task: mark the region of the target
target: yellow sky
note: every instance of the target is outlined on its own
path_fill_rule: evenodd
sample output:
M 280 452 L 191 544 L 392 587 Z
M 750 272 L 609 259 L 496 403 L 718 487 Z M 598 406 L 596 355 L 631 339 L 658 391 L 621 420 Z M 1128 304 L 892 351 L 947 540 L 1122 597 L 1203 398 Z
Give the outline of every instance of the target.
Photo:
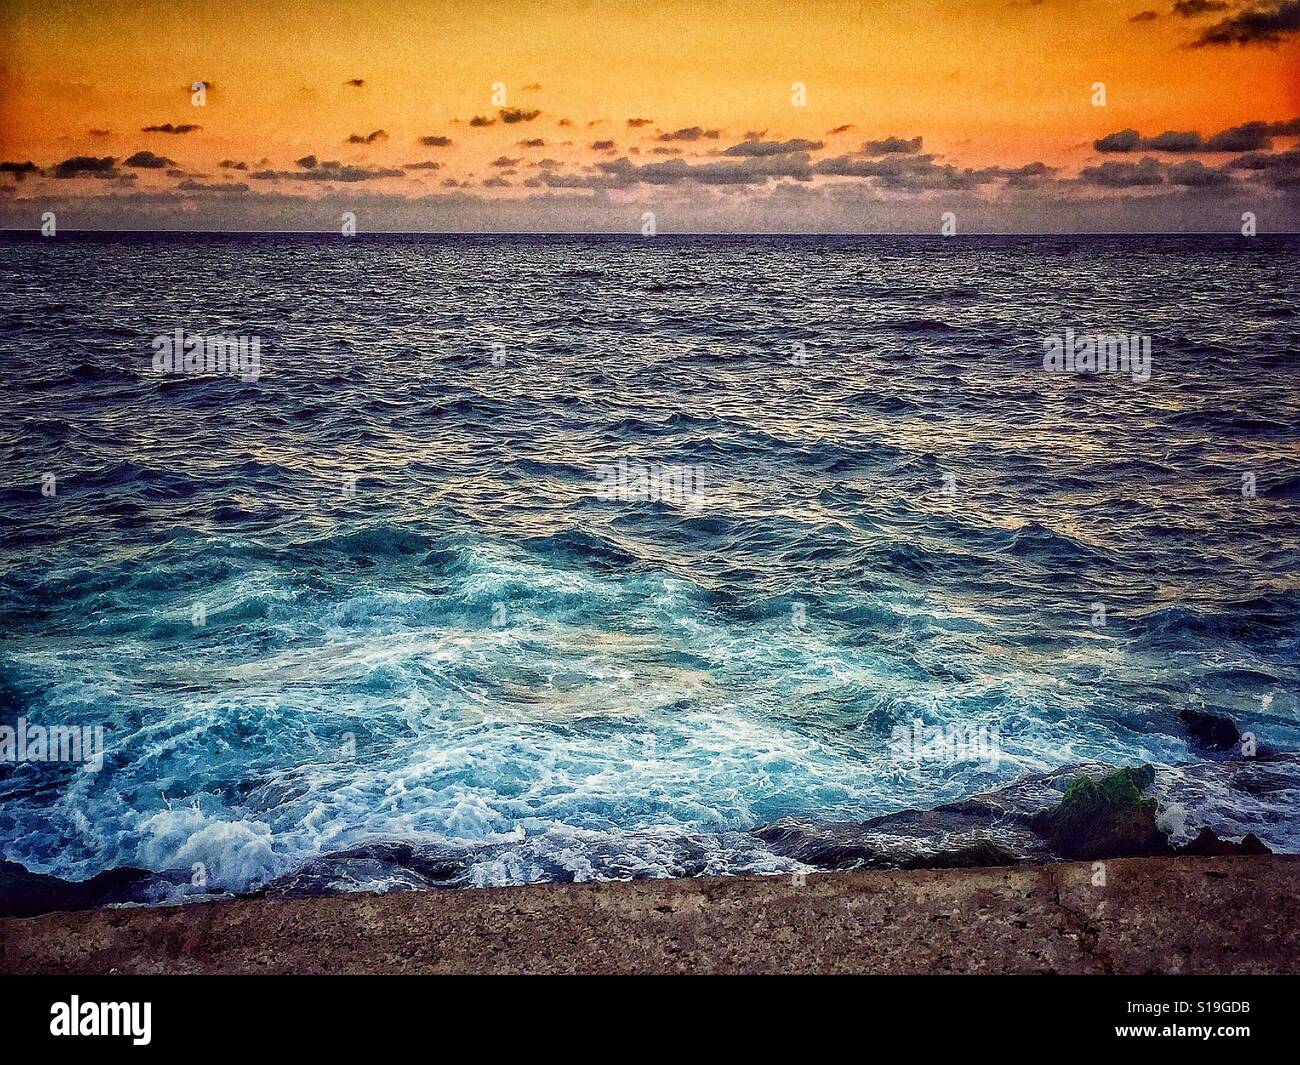
M 721 127 L 733 141 L 749 129 L 816 140 L 832 127 L 853 123 L 861 136 L 925 136 L 926 147 L 967 165 L 1071 162 L 1095 137 L 1130 125 L 1152 134 L 1168 129 L 1218 129 L 1255 118 L 1289 118 L 1300 110 L 1297 49 L 1187 49 L 1182 46 L 1199 23 L 1169 18 L 1139 25 L 1127 21 L 1144 3 L 1054 0 L 1035 5 L 1004 0 L 855 0 L 796 3 L 792 0 L 484 2 L 250 3 L 57 3 L 21 0 L 7 4 L 0 134 L 3 155 L 48 162 L 75 152 L 122 155 L 143 147 L 205 167 L 231 157 L 283 166 L 301 154 L 391 165 L 434 156 L 415 145 L 417 135 L 442 133 L 458 141 L 452 157 L 474 171 L 525 135 L 583 145 L 572 154 L 594 158 L 586 143 L 610 136 L 620 147 L 649 143 L 655 127 L 638 134 L 625 127 L 627 117 L 651 117 L 659 128 Z M 472 131 L 452 120 L 492 113 L 491 86 L 503 81 L 510 105 L 544 111 L 536 122 Z M 140 134 L 141 126 L 198 122 L 203 130 L 183 137 Z M 205 107 L 192 107 L 183 87 L 198 78 L 216 84 Z M 348 134 L 387 130 L 389 140 L 363 147 L 343 144 Z M 1106 82 L 1107 107 L 1091 106 L 1091 85 Z M 807 84 L 807 107 L 791 106 L 793 82 Z M 112 129 L 112 137 L 91 138 L 90 128 Z M 575 120 L 569 132 L 555 126 L 560 116 Z M 364 77 L 359 90 L 343 82 Z
M 1238 192 L 1251 210 L 1278 202 L 1288 227 L 1296 211 L 1292 170 L 1239 167 L 1223 152 L 1202 157 L 1215 174 L 1195 170 L 1196 153 L 1165 154 L 1152 174 L 1132 170 L 1146 150 L 1100 156 L 1093 141 L 1117 131 L 1196 131 L 1206 137 L 1249 122 L 1286 123 L 1300 116 L 1300 33 L 1270 43 L 1191 48 L 1199 33 L 1244 9 L 1281 0 L 1226 0 L 1231 7 L 1189 19 L 1174 14 L 1168 0 L 996 0 L 317 0 L 0 0 L 0 192 L 0 216 L 26 226 L 42 201 L 135 195 L 134 225 L 171 225 L 188 211 L 193 225 L 245 227 L 318 224 L 301 200 L 372 198 L 371 224 L 395 226 L 626 226 L 638 214 L 612 211 L 598 224 L 581 211 L 639 198 L 695 207 L 691 225 L 708 227 L 726 206 L 736 227 L 931 226 L 929 208 L 909 222 L 870 201 L 960 191 L 991 201 L 1007 190 L 1021 201 L 986 225 L 1142 227 L 1142 212 L 1112 219 L 1079 212 L 1099 196 L 1137 201 L 1154 190 L 1179 199 L 1160 226 L 1239 225 Z M 925 142 L 906 180 L 834 168 L 868 141 L 891 136 Z M 963 185 L 960 170 L 1040 164 L 1064 206 L 1053 214 L 1031 207 L 1046 191 L 1037 178 L 1015 184 L 1004 171 Z M 765 140 L 821 142 L 782 156 L 719 154 L 759 133 Z M 492 215 L 507 200 L 524 212 L 534 196 L 551 215 Z M 113 161 L 99 174 L 57 164 L 84 157 Z M 501 121 L 500 84 L 508 107 L 538 114 L 528 121 Z M 315 171 L 309 181 L 296 161 L 309 156 L 342 164 Z M 664 133 L 695 126 L 717 135 L 664 142 Z M 478 214 L 431 202 L 473 195 Z M 189 86 L 199 80 L 213 85 L 202 106 L 193 106 Z M 1224 209 L 1208 216 L 1198 199 L 1216 190 Z M 107 206 L 83 224 L 104 226 L 118 218 Z M 202 127 L 184 134 L 143 131 L 162 124 Z M 449 137 L 450 147 L 421 146 L 421 136 Z M 1296 147 L 1296 135 L 1282 132 L 1273 149 Z M 651 163 L 687 167 L 673 171 L 637 170 Z M 1095 106 L 1097 83 L 1105 84 L 1105 106 Z M 474 115 L 495 120 L 484 128 L 470 126 Z

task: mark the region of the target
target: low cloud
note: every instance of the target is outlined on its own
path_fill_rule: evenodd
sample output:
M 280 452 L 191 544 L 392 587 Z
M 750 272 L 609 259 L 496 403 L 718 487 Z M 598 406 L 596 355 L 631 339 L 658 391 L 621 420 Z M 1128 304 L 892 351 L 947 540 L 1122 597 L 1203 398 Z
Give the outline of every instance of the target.
M 1300 0 L 1284 0 L 1280 2 L 1257 4 L 1205 29 L 1193 43 L 1191 47 L 1215 47 L 1263 45 L 1276 46 L 1286 38 L 1300 33 Z
M 181 135 L 195 132 L 201 129 L 201 126 L 194 124 L 184 124 L 174 125 L 170 123 L 164 123 L 164 124 L 142 127 L 141 132 L 150 133 L 159 133 L 177 135 Z
M 496 120 L 483 116 L 475 116 L 470 119 L 468 124 L 472 127 L 480 128 L 494 125 Z
M 363 135 L 359 134 L 350 134 L 345 143 L 354 144 L 371 144 L 388 139 L 388 134 L 382 129 L 377 129 L 368 134 Z
M 742 157 L 761 157 L 787 154 L 793 152 L 806 152 L 820 149 L 824 146 L 823 142 L 800 139 L 794 139 L 783 141 L 770 141 L 758 139 L 744 141 L 724 150 L 722 155 Z
M 1176 0 L 1170 14 L 1190 19 L 1201 17 L 1207 14 L 1228 10 L 1232 5 L 1224 0 Z
M 418 138 L 418 143 L 427 147 L 447 147 L 452 145 L 453 141 L 448 137 L 441 135 L 426 135 Z
M 654 120 L 647 118 L 629 118 L 627 121 L 627 126 L 631 128 L 641 128 L 653 124 Z
M 8 174 L 13 176 L 15 180 L 20 182 L 29 176 L 42 173 L 41 169 L 30 161 L 22 162 L 6 161 L 0 163 L 0 174 Z
M 1230 184 L 1232 180 L 1230 175 L 1221 170 L 1207 167 L 1198 160 L 1188 160 L 1170 167 L 1167 174 L 1168 181 L 1174 185 L 1188 187 L 1214 187 Z
M 862 154 L 870 156 L 880 156 L 894 154 L 915 154 L 920 152 L 923 142 L 920 136 L 909 139 L 905 139 L 890 136 L 882 139 L 866 141 L 859 150 Z
M 295 163 L 300 169 L 296 171 L 285 171 L 268 169 L 251 172 L 250 179 L 261 181 L 300 181 L 353 183 L 384 178 L 401 177 L 404 173 L 402 169 L 347 165 L 337 160 L 319 160 L 313 154 L 296 159 Z
M 718 139 L 722 133 L 720 129 L 707 130 L 699 126 L 678 129 L 674 131 L 660 133 L 656 139 L 662 142 L 672 142 L 677 141 L 694 142 L 703 139 Z
M 1099 166 L 1084 168 L 1079 175 L 1081 182 L 1109 188 L 1126 188 L 1150 186 L 1164 184 L 1164 175 L 1159 162 L 1150 156 L 1137 163 L 1107 161 Z
M 1271 147 L 1275 136 L 1300 136 L 1300 118 L 1275 122 L 1255 121 L 1245 123 L 1206 137 L 1195 131 L 1166 131 L 1154 137 L 1143 137 L 1136 129 L 1125 129 L 1095 140 L 1093 147 L 1101 153 L 1124 153 L 1136 151 L 1150 151 L 1170 153 L 1235 152 L 1264 150 Z
M 53 177 L 60 179 L 87 177 L 101 179 L 114 177 L 118 174 L 114 157 L 75 156 L 62 161 L 53 168 Z
M 502 122 L 509 124 L 515 124 L 532 121 L 541 115 L 541 110 L 527 110 L 515 108 L 500 109 L 498 113 Z
M 177 165 L 174 161 L 147 150 L 141 150 L 128 157 L 123 162 L 124 166 L 145 169 L 161 169 Z

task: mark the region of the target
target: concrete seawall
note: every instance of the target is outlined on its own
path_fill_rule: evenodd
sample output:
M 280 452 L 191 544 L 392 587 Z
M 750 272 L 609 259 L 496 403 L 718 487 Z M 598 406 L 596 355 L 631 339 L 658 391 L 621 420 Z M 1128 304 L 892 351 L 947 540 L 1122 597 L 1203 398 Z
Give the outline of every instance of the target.
M 1118 859 L 1102 863 L 1105 884 L 1092 862 L 992 868 L 810 874 L 801 886 L 787 876 L 710 878 L 286 899 L 250 899 L 154 908 L 118 908 L 0 920 L 0 973 L 31 973 L 1273 973 L 1300 972 L 1300 856 Z

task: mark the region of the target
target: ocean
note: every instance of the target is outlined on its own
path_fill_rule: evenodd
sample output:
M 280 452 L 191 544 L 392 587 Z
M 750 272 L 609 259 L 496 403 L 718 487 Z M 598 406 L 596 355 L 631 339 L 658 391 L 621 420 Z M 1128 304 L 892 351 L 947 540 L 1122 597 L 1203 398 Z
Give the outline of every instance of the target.
M 340 852 L 356 859 L 319 887 L 397 888 L 792 870 L 753 830 L 784 817 L 847 821 L 952 801 L 1078 762 L 1179 767 L 1205 762 L 1177 717 L 1189 705 L 1225 714 L 1272 749 L 1300 748 L 1300 331 L 1296 237 L 833 237 L 77 234 L 0 237 L 4 480 L 0 500 L 0 726 L 102 728 L 102 763 L 0 758 L 0 857 L 68 880 L 133 866 L 228 892 L 256 890 Z M 1280 792 L 1216 794 L 1214 804 L 1277 850 L 1300 851 L 1300 778 Z M 1070 367 L 1044 368 L 1053 347 L 1079 355 Z M 380 860 L 414 846 L 436 863 Z

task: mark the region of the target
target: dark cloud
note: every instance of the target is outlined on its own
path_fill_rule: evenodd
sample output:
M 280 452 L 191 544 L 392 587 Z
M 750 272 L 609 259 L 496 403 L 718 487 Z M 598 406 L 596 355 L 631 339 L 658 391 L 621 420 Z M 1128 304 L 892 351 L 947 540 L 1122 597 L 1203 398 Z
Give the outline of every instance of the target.
M 1144 139 L 1137 130 L 1127 128 L 1094 141 L 1094 149 L 1104 153 L 1125 153 L 1139 150 L 1172 153 L 1218 152 L 1235 152 L 1261 150 L 1271 147 L 1273 136 L 1288 136 L 1300 133 L 1300 119 L 1275 122 L 1252 121 L 1217 133 L 1207 138 L 1195 131 L 1166 131 L 1154 137 Z
M 1097 151 L 1105 153 L 1122 153 L 1137 150 L 1141 143 L 1141 136 L 1138 130 L 1132 129 L 1127 129 L 1107 135 L 1094 141 L 1093 146 Z
M 16 181 L 20 182 L 28 176 L 41 173 L 40 168 L 30 161 L 22 162 L 6 161 L 0 163 L 0 173 L 13 175 Z
M 1254 121 L 1226 130 L 1208 139 L 1205 146 L 1207 151 L 1233 152 L 1263 150 L 1272 147 L 1272 128 L 1270 123 Z
M 875 179 L 877 187 L 894 191 L 916 192 L 933 190 L 946 191 L 971 191 L 1000 180 L 1019 188 L 1037 187 L 1051 177 L 1055 170 L 1040 162 L 1012 169 L 996 167 L 973 169 L 938 163 L 934 156 L 897 153 L 878 155 L 855 153 L 821 160 L 814 168 L 816 173 L 829 176 Z
M 1171 14 L 1187 18 L 1196 18 L 1204 15 L 1229 9 L 1232 5 L 1222 0 L 1177 0 L 1173 6 Z
M 543 86 L 539 83 L 531 83 L 523 86 L 521 91 L 532 92 L 540 91 Z
M 674 131 L 660 133 L 656 139 L 662 142 L 684 141 L 693 142 L 702 139 L 718 139 L 722 133 L 720 129 L 707 130 L 698 126 L 679 129 Z
M 377 179 L 403 176 L 403 169 L 346 165 L 337 160 L 319 160 L 313 154 L 294 160 L 300 171 L 281 171 L 269 169 L 252 172 L 250 178 L 261 181 L 277 181 L 284 180 L 352 183 Z
M 1009 187 L 1016 188 L 1036 188 L 1045 183 L 1057 173 L 1058 169 L 1041 162 L 1035 162 L 1018 168 L 1014 168 L 1001 171 L 1001 176 L 1005 177 Z
M 1284 38 L 1300 32 L 1300 0 L 1276 0 L 1267 3 L 1257 4 L 1205 29 L 1193 43 L 1191 47 L 1225 46 L 1278 45 Z
M 353 78 L 344 82 L 345 85 L 356 88 L 361 88 L 366 84 L 363 78 Z
M 87 132 L 91 137 L 100 138 L 106 137 L 112 134 L 112 130 L 101 128 L 92 128 Z
M 501 108 L 498 113 L 502 121 L 507 124 L 514 124 L 533 121 L 541 114 L 541 110 L 527 110 L 516 108 Z
M 905 139 L 892 136 L 881 139 L 868 141 L 859 148 L 862 154 L 870 156 L 878 156 L 894 154 L 914 154 L 920 152 L 922 145 L 922 138 L 918 136 L 910 139 Z
M 590 146 L 592 150 L 606 152 L 615 150 L 616 144 L 614 140 L 610 139 L 600 140 L 592 142 Z
M 141 132 L 150 133 L 161 133 L 178 135 L 191 133 L 200 130 L 201 126 L 194 124 L 184 124 L 174 125 L 170 123 L 147 126 L 142 128 Z
M 769 141 L 754 139 L 744 141 L 723 151 L 722 155 L 742 157 L 760 157 L 787 154 L 793 152 L 806 152 L 820 149 L 824 146 L 823 142 L 800 139 L 794 139 L 783 141 Z
M 665 156 L 673 156 L 682 154 L 682 149 L 660 146 L 650 149 L 650 154 Z
M 653 124 L 654 119 L 644 118 L 629 118 L 627 121 L 627 126 L 631 128 L 639 128 Z
M 123 161 L 123 165 L 134 168 L 151 169 L 160 169 L 177 165 L 174 161 L 147 150 L 141 150 L 128 157 Z
M 1198 160 L 1188 160 L 1168 168 L 1167 178 L 1171 185 L 1189 187 L 1215 187 L 1232 183 L 1230 175 L 1221 170 L 1207 167 Z
M 402 165 L 402 169 L 407 170 L 437 170 L 441 168 L 443 164 L 435 161 L 423 161 L 421 162 L 407 163 Z
M 596 164 L 595 173 L 579 174 L 562 174 L 547 172 L 541 175 L 542 184 L 551 188 L 627 188 L 638 185 L 669 186 L 692 184 L 716 186 L 741 186 L 762 184 L 773 178 L 786 177 L 801 181 L 810 181 L 813 173 L 807 154 L 795 154 L 767 157 L 750 157 L 733 161 L 690 164 L 681 159 L 638 165 L 625 158 Z
M 371 144 L 388 139 L 388 134 L 382 129 L 377 129 L 366 135 L 354 134 L 349 135 L 345 143 L 354 144 Z
M 828 136 L 832 136 L 851 131 L 857 128 L 854 124 L 843 124 L 828 130 L 826 134 Z
M 428 147 L 447 147 L 453 144 L 452 140 L 448 137 L 440 135 L 426 135 L 418 138 L 418 142 L 422 145 Z
M 516 166 L 521 160 L 517 158 L 511 158 L 503 155 L 493 160 L 490 165 L 497 168 L 510 167 Z
M 54 178 L 64 179 L 86 177 L 102 179 L 116 177 L 118 174 L 113 157 L 75 156 L 62 161 L 53 168 Z
M 504 178 L 499 176 L 495 176 L 484 180 L 481 185 L 486 188 L 507 188 L 512 187 L 512 183 Z
M 201 87 L 206 92 L 210 92 L 215 91 L 216 87 L 214 82 L 202 79 L 198 79 L 186 85 L 183 91 L 188 95 L 198 90 L 197 87 Z
M 1159 185 L 1165 181 L 1160 164 L 1152 157 L 1147 157 L 1136 163 L 1105 162 L 1099 166 L 1084 168 L 1080 173 L 1079 177 L 1082 182 L 1109 188 L 1124 188 Z
M 1283 168 L 1289 169 L 1300 168 L 1300 149 L 1292 149 L 1288 151 L 1275 153 L 1255 152 L 1245 154 L 1232 161 L 1229 165 L 1233 168 L 1259 171 Z
M 494 125 L 496 120 L 483 116 L 474 116 L 469 121 L 469 126 L 478 128 L 485 127 Z
M 229 159 L 225 159 L 218 164 L 220 168 L 233 170 L 244 171 L 249 169 L 248 164 L 244 162 Z
M 532 138 L 518 141 L 516 146 L 526 148 L 540 148 L 545 147 L 546 141 L 542 138 Z
M 1159 12 L 1152 10 L 1144 10 L 1132 16 L 1128 21 L 1138 23 L 1152 21 L 1159 19 Z

